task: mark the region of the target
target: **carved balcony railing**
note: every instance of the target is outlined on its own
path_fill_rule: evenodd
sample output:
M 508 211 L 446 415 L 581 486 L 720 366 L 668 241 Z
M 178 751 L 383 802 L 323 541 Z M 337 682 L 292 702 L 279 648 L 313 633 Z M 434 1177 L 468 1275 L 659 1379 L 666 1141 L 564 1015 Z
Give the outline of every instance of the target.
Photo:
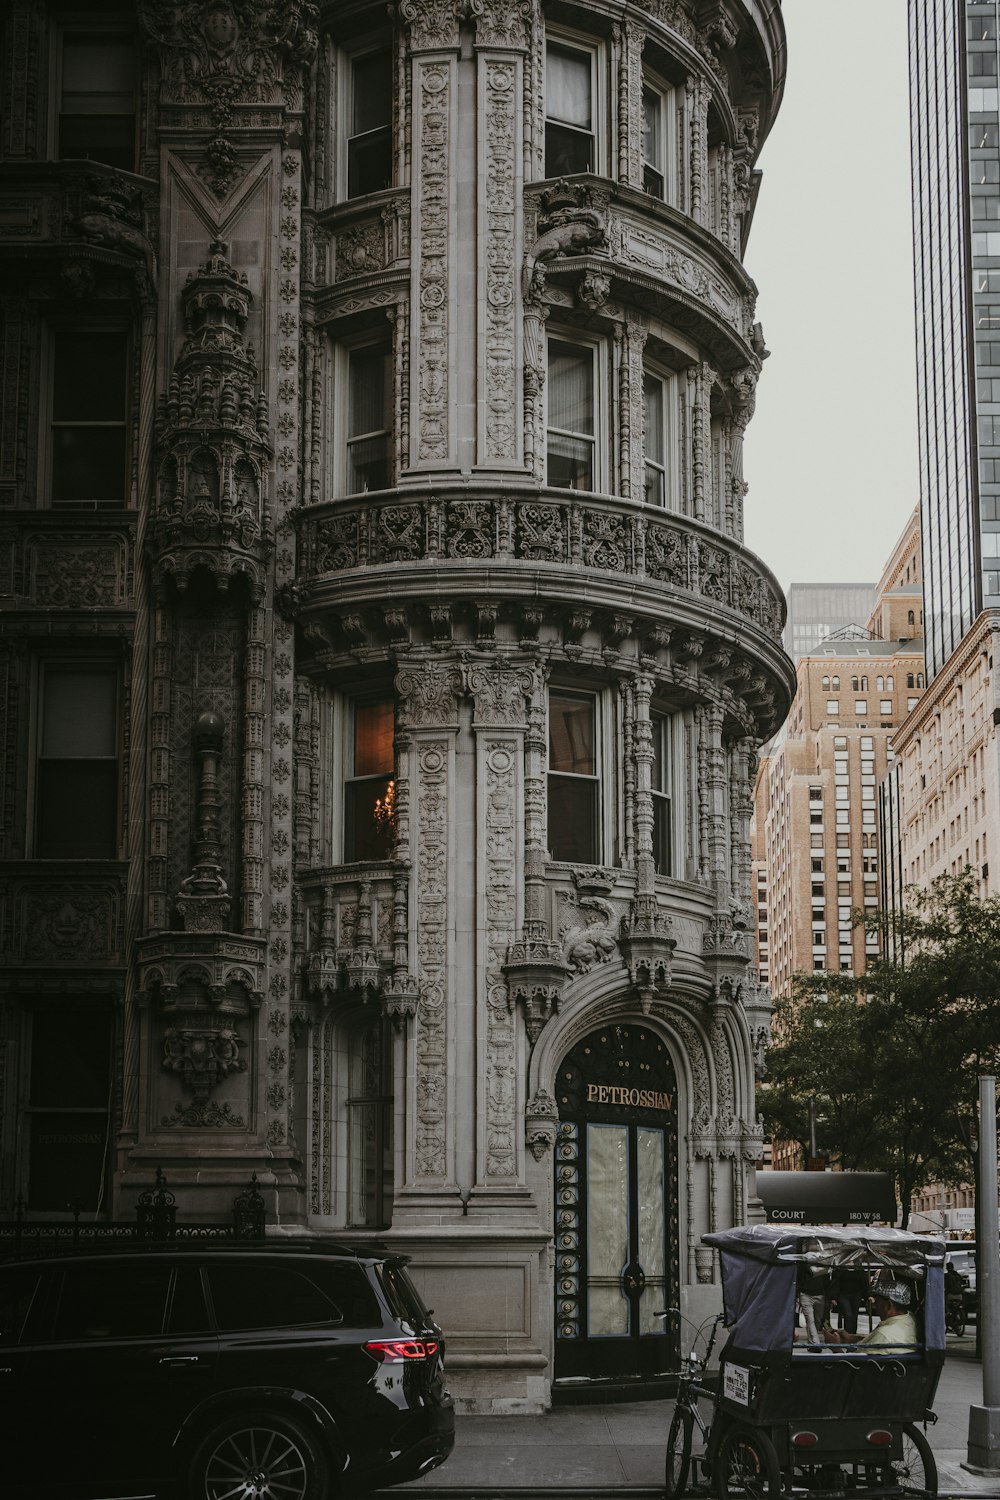
M 386 587 L 399 597 L 400 573 L 408 566 L 433 565 L 437 590 L 442 587 L 442 566 L 453 561 L 464 571 L 471 562 L 510 564 L 510 572 L 490 567 L 490 590 L 518 595 L 518 570 L 551 568 L 557 575 L 546 582 L 553 598 L 571 599 L 581 571 L 647 584 L 698 603 L 701 611 L 727 611 L 777 644 L 783 625 L 784 608 L 776 581 L 760 561 L 743 547 L 693 519 L 591 494 L 539 489 L 519 493 L 469 490 L 413 493 L 389 491 L 308 508 L 301 513 L 298 602 L 308 609 L 324 602 L 323 581 L 347 585 L 352 575 L 363 574 L 367 597 L 377 603 L 379 595 L 370 570 L 386 574 Z
M 98 163 L 5 163 L 3 173 L 3 218 L 0 227 L 0 256 L 22 258 L 54 244 L 74 256 L 75 265 L 66 275 L 82 296 L 92 293 L 92 271 L 100 264 L 132 272 L 145 291 L 151 291 L 156 282 L 156 261 L 151 232 L 151 210 L 145 194 L 153 186 L 141 178 Z M 61 269 L 61 262 L 53 262 L 53 275 Z
M 308 998 L 328 1004 L 377 1002 L 395 1022 L 416 1012 L 418 987 L 408 967 L 407 866 L 394 864 L 337 867 L 299 872 L 299 884 L 306 916 L 307 950 L 303 965 L 303 985 Z
M 92 618 L 94 610 L 130 613 L 134 607 L 136 512 L 123 510 L 86 512 L 70 509 L 19 513 L 0 526 L 0 600 L 6 609 L 83 610 Z

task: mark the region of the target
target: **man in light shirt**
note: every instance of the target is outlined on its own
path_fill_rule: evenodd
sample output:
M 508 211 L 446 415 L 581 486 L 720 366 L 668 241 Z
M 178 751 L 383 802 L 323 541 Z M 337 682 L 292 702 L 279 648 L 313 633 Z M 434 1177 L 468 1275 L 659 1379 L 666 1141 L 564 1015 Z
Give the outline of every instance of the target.
M 842 1328 L 834 1330 L 828 1326 L 823 1330 L 826 1343 L 854 1344 L 867 1349 L 913 1349 L 919 1344 L 916 1322 L 911 1310 L 913 1299 L 912 1287 L 902 1279 L 878 1283 L 873 1290 L 873 1308 L 880 1320 L 877 1326 L 866 1335 L 851 1333 Z

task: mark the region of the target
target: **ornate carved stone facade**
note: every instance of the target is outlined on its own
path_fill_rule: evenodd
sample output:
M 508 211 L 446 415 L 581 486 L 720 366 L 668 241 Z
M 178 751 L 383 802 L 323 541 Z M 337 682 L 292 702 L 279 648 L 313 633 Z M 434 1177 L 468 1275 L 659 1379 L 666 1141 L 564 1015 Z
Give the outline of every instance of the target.
M 772 575 L 743 545 L 742 441 L 766 351 L 741 257 L 758 180 L 754 162 L 782 94 L 781 20 L 739 0 L 647 0 L 595 10 L 580 0 L 342 0 L 330 5 L 146 0 L 72 21 L 46 0 L 16 0 L 4 22 L 8 86 L 1 94 L 0 489 L 0 958 L 6 977 L 0 1209 L 22 1194 L 41 1211 L 72 1192 L 120 1215 L 163 1168 L 184 1212 L 210 1217 L 255 1170 L 275 1225 L 383 1236 L 404 1248 L 448 1331 L 452 1387 L 468 1410 L 538 1410 L 569 1366 L 554 1320 L 559 1235 L 573 1171 L 586 1171 L 588 1122 L 571 1121 L 562 1063 L 629 1036 L 621 1067 L 661 1067 L 660 1085 L 621 1089 L 621 1131 L 663 1144 L 665 1281 L 697 1317 L 718 1293 L 701 1232 L 754 1214 L 754 1077 L 768 1040 L 769 998 L 750 962 L 748 822 L 756 749 L 784 717 L 793 678 L 780 644 L 785 605 Z M 115 93 L 106 137 L 96 138 L 59 83 L 72 50 L 93 32 L 134 60 L 134 98 Z M 49 1063 L 102 1123 L 61 1160 L 49 1159 L 30 1128 Z M 591 125 L 560 118 L 555 74 L 586 60 Z M 105 1058 L 107 1090 L 85 1099 L 83 1056 Z

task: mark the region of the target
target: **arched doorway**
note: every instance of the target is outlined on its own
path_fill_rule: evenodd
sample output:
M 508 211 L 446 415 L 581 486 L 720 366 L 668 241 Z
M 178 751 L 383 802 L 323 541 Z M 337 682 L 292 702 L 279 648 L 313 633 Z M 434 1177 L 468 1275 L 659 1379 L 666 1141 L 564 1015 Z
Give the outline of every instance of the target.
M 564 1059 L 555 1078 L 560 1121 L 555 1156 L 555 1223 L 556 1257 L 555 1379 L 559 1380 L 649 1378 L 677 1367 L 675 1321 L 655 1317 L 656 1312 L 679 1303 L 677 1210 L 677 1106 L 675 1074 L 665 1043 L 646 1025 L 623 1022 L 598 1028 L 580 1041 Z

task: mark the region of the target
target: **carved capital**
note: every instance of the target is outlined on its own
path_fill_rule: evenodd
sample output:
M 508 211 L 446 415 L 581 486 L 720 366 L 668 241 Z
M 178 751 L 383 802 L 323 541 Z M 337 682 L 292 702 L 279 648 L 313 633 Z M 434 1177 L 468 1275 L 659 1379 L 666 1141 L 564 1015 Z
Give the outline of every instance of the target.
M 460 21 L 466 10 L 466 0 L 400 0 L 399 13 L 404 25 L 408 28 L 411 51 L 458 48 Z
M 527 1104 L 525 1112 L 525 1138 L 526 1144 L 536 1161 L 540 1161 L 544 1154 L 554 1147 L 557 1136 L 559 1119 L 558 1107 L 554 1099 L 545 1090 L 539 1090 Z
M 396 676 L 395 685 L 399 700 L 399 724 L 408 729 L 453 727 L 457 722 L 457 700 L 463 688 L 462 673 L 457 666 L 434 662 L 421 662 L 403 666 Z

